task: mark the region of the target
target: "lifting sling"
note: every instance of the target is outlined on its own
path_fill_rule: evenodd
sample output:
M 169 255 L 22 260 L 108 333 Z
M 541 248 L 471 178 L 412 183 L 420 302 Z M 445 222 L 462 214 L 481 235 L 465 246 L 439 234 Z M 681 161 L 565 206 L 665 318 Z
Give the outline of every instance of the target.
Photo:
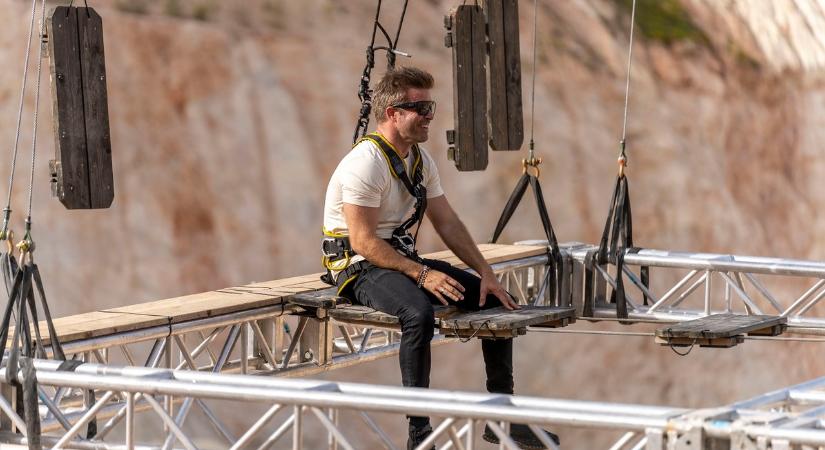
M 531 132 L 528 158 L 522 160 L 522 174 L 508 200 L 497 223 L 490 242 L 496 243 L 519 204 L 528 186 L 532 187 L 538 211 L 548 244 L 547 248 L 548 260 L 544 284 L 559 302 L 562 298 L 561 292 L 563 271 L 562 259 L 556 235 L 551 222 L 549 216 L 539 180 L 541 158 L 536 158 L 534 151 L 535 144 L 533 135 L 535 110 L 535 78 L 537 10 L 534 2 L 534 29 L 533 52 L 532 95 Z M 531 169 L 535 170 L 535 174 L 531 173 Z M 537 292 L 536 299 L 540 296 Z
M 595 277 L 600 276 L 594 269 L 594 265 L 603 267 L 610 263 L 616 266 L 615 286 L 611 293 L 610 303 L 615 303 L 617 318 L 628 319 L 628 310 L 624 282 L 624 257 L 627 252 L 637 251 L 633 245 L 632 217 L 629 186 L 625 171 L 627 166 L 626 143 L 626 136 L 632 60 L 633 39 L 636 5 L 636 0 L 632 4 L 624 111 L 622 134 L 620 142 L 620 153 L 618 159 L 618 173 L 610 204 L 607 218 L 598 248 L 595 252 L 587 255 L 585 263 L 587 267 L 585 278 L 585 308 L 584 315 L 592 315 L 593 302 L 604 302 L 604 293 L 600 288 L 604 286 L 601 282 L 594 288 Z M 645 287 L 649 287 L 649 268 L 643 266 L 640 270 L 640 280 Z M 644 304 L 649 302 L 645 293 Z

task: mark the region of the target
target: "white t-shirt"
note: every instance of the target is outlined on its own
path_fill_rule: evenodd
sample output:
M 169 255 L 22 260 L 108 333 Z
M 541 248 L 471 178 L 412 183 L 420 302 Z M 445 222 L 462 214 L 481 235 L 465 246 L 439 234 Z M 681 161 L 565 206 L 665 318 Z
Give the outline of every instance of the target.
M 343 202 L 359 206 L 380 208 L 379 217 L 376 233 L 382 239 L 390 238 L 394 229 L 410 217 L 414 209 L 415 199 L 408 191 L 401 180 L 391 174 L 388 162 L 377 145 L 369 140 L 363 140 L 344 157 L 332 175 L 326 192 L 323 225 L 326 232 L 347 235 L 349 234 L 343 214 Z M 435 163 L 427 151 L 419 147 L 423 162 L 423 184 L 427 191 L 427 199 L 444 195 Z M 408 176 L 411 168 L 413 152 L 411 150 L 405 160 Z

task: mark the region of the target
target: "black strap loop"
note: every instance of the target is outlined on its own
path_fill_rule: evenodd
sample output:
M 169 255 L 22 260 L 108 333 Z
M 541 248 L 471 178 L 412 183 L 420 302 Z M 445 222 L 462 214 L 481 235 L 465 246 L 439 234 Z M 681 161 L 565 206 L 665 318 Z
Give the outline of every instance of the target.
M 628 317 L 627 301 L 624 283 L 624 260 L 626 253 L 639 250 L 634 248 L 633 239 L 632 214 L 628 180 L 624 174 L 620 174 L 617 178 L 612 196 L 607 219 L 600 242 L 595 264 L 602 266 L 612 262 L 616 267 L 615 289 L 611 293 L 610 302 L 616 304 L 617 312 L 617 317 L 623 319 Z M 649 287 L 649 267 L 643 266 L 641 270 L 641 282 L 645 287 Z M 644 305 L 648 304 L 648 296 L 643 291 Z
M 563 270 L 562 259 L 557 239 L 551 222 L 538 178 L 526 171 L 519 179 L 504 208 L 498 221 L 492 237 L 489 243 L 496 243 L 521 201 L 528 186 L 532 187 L 538 211 L 548 244 L 548 263 L 550 274 L 548 278 L 548 289 L 554 293 L 556 299 L 561 300 L 561 280 L 563 276 Z

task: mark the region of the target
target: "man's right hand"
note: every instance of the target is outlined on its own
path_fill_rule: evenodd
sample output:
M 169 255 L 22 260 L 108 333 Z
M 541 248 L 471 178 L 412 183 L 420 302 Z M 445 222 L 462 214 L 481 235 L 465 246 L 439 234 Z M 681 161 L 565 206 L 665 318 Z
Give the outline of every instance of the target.
M 436 270 L 430 269 L 427 274 L 423 287 L 437 297 L 441 303 L 448 306 L 450 300 L 455 302 L 463 300 L 465 288 L 456 280 L 444 273 Z

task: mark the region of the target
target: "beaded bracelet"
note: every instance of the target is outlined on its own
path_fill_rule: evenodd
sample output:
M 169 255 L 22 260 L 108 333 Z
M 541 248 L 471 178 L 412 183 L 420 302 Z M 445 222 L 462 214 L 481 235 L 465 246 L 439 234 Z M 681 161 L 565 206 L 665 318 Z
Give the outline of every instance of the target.
M 426 280 L 427 275 L 430 269 L 430 267 L 425 265 L 419 274 L 417 280 L 417 287 L 419 288 L 423 287 L 424 284 Z

